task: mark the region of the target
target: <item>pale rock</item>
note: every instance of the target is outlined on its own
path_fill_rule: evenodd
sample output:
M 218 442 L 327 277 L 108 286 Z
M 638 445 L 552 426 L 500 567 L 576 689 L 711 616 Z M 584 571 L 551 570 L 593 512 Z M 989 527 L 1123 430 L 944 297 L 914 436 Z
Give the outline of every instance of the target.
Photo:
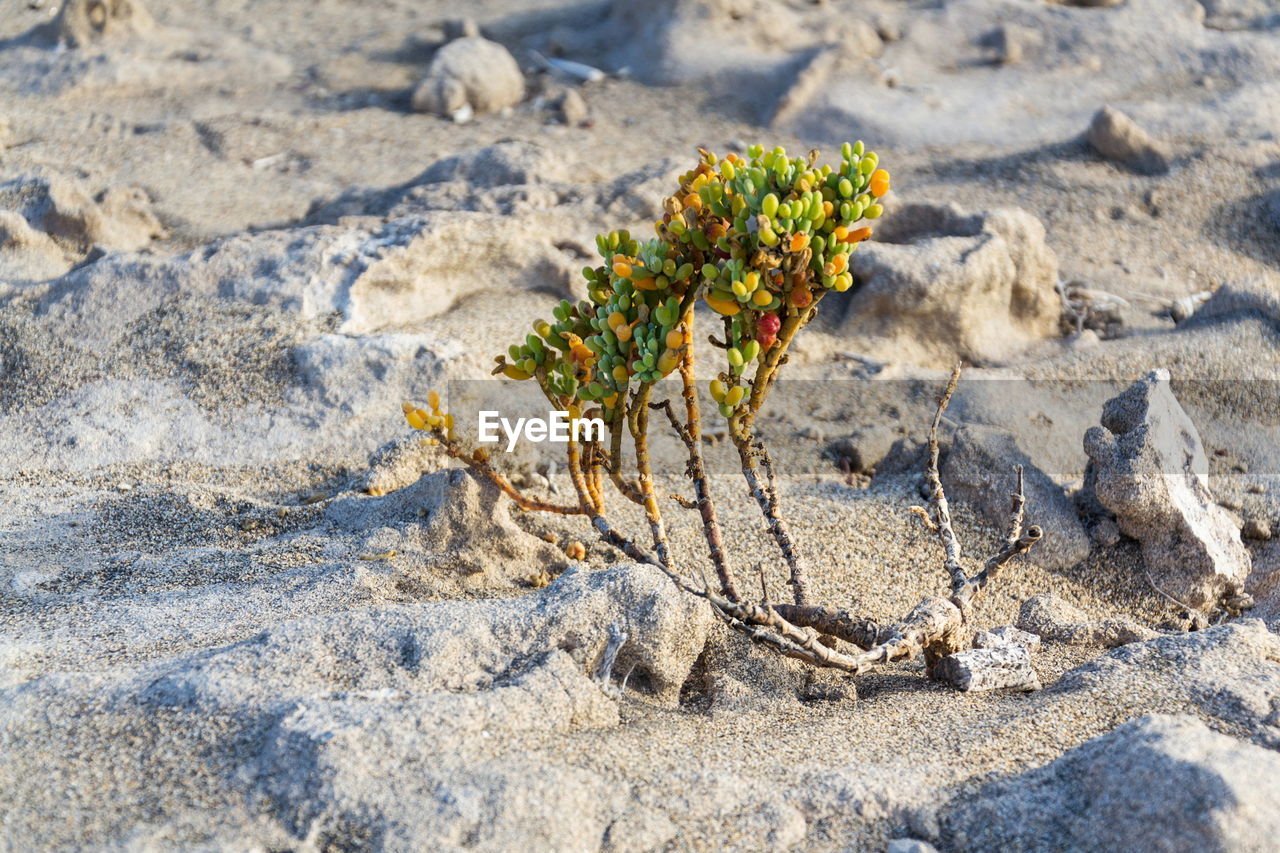
M 1084 448 L 1090 459 L 1087 481 L 1092 483 L 1097 500 L 1115 515 L 1121 531 L 1141 543 L 1146 569 L 1159 589 L 1193 608 L 1206 609 L 1239 591 L 1250 571 L 1250 556 L 1242 544 L 1239 530 L 1225 510 L 1216 504 L 1208 486 L 1208 462 L 1197 429 L 1171 392 L 1168 371 L 1161 369 L 1152 372 L 1103 406 L 1102 427 L 1091 427 L 1084 436 Z
M 977 632 L 974 639 L 974 647 L 979 649 L 996 647 L 1013 644 L 1025 646 L 1031 653 L 1040 649 L 1041 641 L 1038 635 L 1009 626 L 1002 626 L 994 629 Z
M 1056 254 L 1046 245 L 1044 226 L 1033 215 L 1018 209 L 1000 209 L 968 214 L 955 205 L 911 204 L 900 207 L 877 230 L 877 240 L 862 244 L 850 257 L 850 269 L 861 283 L 849 300 L 840 334 L 858 341 L 858 350 L 872 357 L 942 367 L 961 359 L 982 364 L 1007 359 L 1035 342 L 1057 336 L 1062 301 L 1056 290 L 1058 268 Z
M 505 287 L 546 290 L 567 295 L 581 263 L 556 247 L 554 230 L 533 218 L 514 219 L 486 213 L 433 211 L 363 228 L 318 226 L 235 235 L 181 256 L 111 255 L 62 277 L 41 300 L 40 310 L 52 323 L 76 328 L 75 340 L 87 348 L 107 348 L 135 319 L 176 294 L 198 294 L 279 308 L 304 320 L 338 316 L 337 333 L 358 335 L 399 328 L 439 314 L 484 282 L 500 282 Z
M 1128 116 L 1110 106 L 1104 106 L 1094 115 L 1087 132 L 1086 137 L 1090 145 L 1107 159 L 1125 164 L 1136 171 L 1148 174 L 1163 174 L 1169 170 L 1171 154 L 1166 146 L 1151 137 Z
M 681 687 L 704 644 L 713 619 L 704 602 L 678 589 L 656 568 L 626 564 L 598 572 L 568 570 L 543 590 L 520 598 L 453 601 L 337 613 L 277 625 L 249 641 L 172 664 L 149 690 L 155 700 L 209 708 L 249 702 L 266 702 L 277 705 L 334 690 L 410 689 L 414 692 L 484 690 L 522 661 L 557 648 L 570 651 L 584 673 L 593 666 L 608 639 L 604 625 L 620 623 L 628 635 L 613 671 L 618 678 L 632 670 L 628 685 L 665 706 L 675 707 Z M 332 649 L 347 648 L 340 661 L 333 658 Z
M 1128 618 L 1089 619 L 1081 610 L 1060 596 L 1044 592 L 1025 601 L 1021 606 L 1017 624 L 1022 630 L 1030 632 L 1047 641 L 1064 643 L 1070 645 L 1096 645 L 1108 648 L 1153 639 L 1160 636 L 1159 632 L 1139 624 Z
M 1112 547 L 1122 542 L 1123 535 L 1114 519 L 1107 517 L 1102 517 L 1088 529 L 1090 537 L 1095 543 L 1104 547 Z
M 566 88 L 555 101 L 554 105 L 562 122 L 567 126 L 575 127 L 580 125 L 589 118 L 589 109 L 586 101 L 576 88 Z
M 139 0 L 65 0 L 52 25 L 52 29 L 57 41 L 74 48 L 82 48 L 108 41 L 119 41 L 148 36 L 155 30 L 155 22 Z
M 906 838 L 898 838 L 889 840 L 886 849 L 886 853 L 937 853 L 937 848 L 927 842 L 918 839 Z
M 448 117 L 468 106 L 476 113 L 488 113 L 514 106 L 524 98 L 525 86 L 523 76 L 514 58 L 506 48 L 501 45 L 478 36 L 470 36 L 457 39 L 440 48 L 429 65 L 425 76 L 413 92 L 411 101 L 413 110 Z
M 1029 647 L 1017 642 L 1006 642 L 994 646 L 964 650 L 945 657 L 934 666 L 932 677 L 962 692 L 979 692 L 1000 689 L 1033 691 L 1041 689 L 1041 683 L 1033 667 Z

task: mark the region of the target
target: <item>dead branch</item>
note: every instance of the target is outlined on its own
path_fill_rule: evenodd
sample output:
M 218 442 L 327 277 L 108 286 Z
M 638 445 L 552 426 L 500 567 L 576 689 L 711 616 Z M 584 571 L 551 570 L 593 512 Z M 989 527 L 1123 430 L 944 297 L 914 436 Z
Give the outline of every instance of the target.
M 960 544 L 952 527 L 948 501 L 941 482 L 939 470 L 939 449 L 938 432 L 944 414 L 960 378 L 961 366 L 956 364 L 939 402 L 929 434 L 929 461 L 926 472 L 926 477 L 931 489 L 933 517 L 932 522 L 944 550 L 944 566 L 950 576 L 953 594 L 958 593 L 968 581 L 960 562 L 961 556 Z
M 611 683 L 612 672 L 619 653 L 627 641 L 628 635 L 620 623 L 611 623 L 608 629 L 609 637 L 605 647 L 602 652 L 594 672 L 594 680 L 604 689 L 608 692 L 614 692 Z

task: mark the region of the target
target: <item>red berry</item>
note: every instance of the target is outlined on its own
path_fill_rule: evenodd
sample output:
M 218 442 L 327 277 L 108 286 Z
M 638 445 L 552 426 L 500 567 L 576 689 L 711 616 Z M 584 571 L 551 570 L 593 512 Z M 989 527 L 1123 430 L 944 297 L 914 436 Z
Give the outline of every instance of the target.
M 768 350 L 776 341 L 777 334 L 781 326 L 781 321 L 777 315 L 772 313 L 763 314 L 757 324 L 757 339 L 763 350 Z

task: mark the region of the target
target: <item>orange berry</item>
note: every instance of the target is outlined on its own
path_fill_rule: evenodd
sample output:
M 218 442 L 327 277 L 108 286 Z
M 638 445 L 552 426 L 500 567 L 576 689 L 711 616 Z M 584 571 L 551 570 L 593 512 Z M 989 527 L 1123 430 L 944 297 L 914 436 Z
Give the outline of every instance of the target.
M 682 201 L 683 208 L 692 209 L 695 211 L 700 211 L 703 205 L 700 197 L 696 192 L 688 194 Z
M 890 175 L 886 170 L 878 169 L 872 175 L 870 181 L 870 190 L 873 196 L 878 198 L 883 196 L 890 190 Z
M 833 238 L 837 241 L 845 241 L 848 234 L 848 229 L 842 225 L 836 227 L 832 233 Z
M 872 233 L 872 229 L 865 226 L 848 233 L 846 238 L 846 242 L 851 243 L 856 243 L 868 239 Z
M 607 324 L 615 330 L 618 326 L 626 324 L 626 319 L 625 315 L 616 311 L 608 316 Z
M 848 254 L 837 254 L 829 265 L 833 268 L 833 272 L 826 274 L 833 275 L 838 275 L 847 269 L 848 259 Z
M 657 289 L 657 285 L 655 279 L 652 277 L 633 278 L 632 283 L 637 290 L 652 291 Z
M 666 346 L 671 349 L 677 349 L 684 344 L 684 336 L 681 330 L 677 329 L 672 329 L 667 335 L 665 339 Z
M 630 278 L 632 274 L 632 268 L 628 263 L 622 262 L 615 262 L 613 265 L 613 271 L 618 277 L 625 278 Z
M 789 250 L 792 252 L 798 252 L 802 250 L 808 245 L 809 239 L 808 235 L 804 234 L 797 234 L 792 236 L 790 241 Z
M 807 285 L 799 285 L 794 287 L 789 295 L 788 300 L 791 305 L 798 308 L 803 308 L 809 305 L 812 301 L 812 294 Z

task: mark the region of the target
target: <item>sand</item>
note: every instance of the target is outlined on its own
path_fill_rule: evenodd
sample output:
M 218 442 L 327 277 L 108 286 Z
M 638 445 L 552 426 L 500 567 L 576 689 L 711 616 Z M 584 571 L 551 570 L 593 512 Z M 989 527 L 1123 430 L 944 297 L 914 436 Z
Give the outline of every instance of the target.
M 889 623 L 946 586 L 938 545 L 909 511 L 922 502 L 919 448 L 957 339 L 970 362 L 943 439 L 964 423 L 1006 429 L 1068 509 L 1031 520 L 1081 533 L 1089 557 L 1064 564 L 1031 551 L 977 605 L 975 626 L 1014 625 L 1027 598 L 1053 593 L 1092 620 L 1123 618 L 1156 629 L 1180 611 L 1152 588 L 1138 542 L 1087 535 L 1096 519 L 1073 512 L 1086 474 L 1082 437 L 1110 396 L 1160 366 L 1204 441 L 1212 498 L 1252 533 L 1280 528 L 1280 301 L 1280 5 L 1130 0 L 1106 9 L 1042 2 L 613 3 L 587 9 L 568 3 L 151 3 L 151 21 L 58 47 L 54 2 L 13 5 L 0 20 L 0 278 L 0 787 L 0 846 L 15 849 L 876 850 L 905 837 L 948 849 L 1026 849 L 1019 773 L 1055 804 L 1081 795 L 1073 768 L 1096 736 L 1130 749 L 1135 717 L 1178 714 L 1178 724 L 1146 723 L 1202 757 L 1203 812 L 1177 818 L 1138 808 L 1162 782 L 1142 759 L 1110 768 L 1104 790 L 1131 806 L 1151 846 L 1178 850 L 1195 831 L 1221 849 L 1265 849 L 1267 835 L 1265 791 L 1232 788 L 1237 770 L 1273 784 L 1280 715 L 1280 557 L 1270 536 L 1247 535 L 1257 606 L 1241 615 L 1213 612 L 1214 627 L 1116 648 L 1047 641 L 1032 657 L 1044 691 L 962 694 L 927 679 L 916 661 L 850 679 L 810 672 L 731 633 L 694 600 L 594 539 L 582 519 L 524 514 L 409 446 L 399 403 L 439 388 L 457 409 L 483 399 L 534 406 L 488 375 L 493 357 L 579 284 L 597 231 L 651 224 L 671 180 L 704 147 L 723 152 L 757 141 L 833 153 L 846 138 L 864 138 L 893 174 L 875 286 L 920 286 L 928 304 L 881 311 L 894 337 L 874 337 L 852 312 L 856 294 L 833 295 L 801 341 L 762 428 L 780 465 L 783 507 L 813 574 L 814 597 Z M 459 121 L 411 111 L 411 94 L 463 13 L 516 58 L 528 92 L 516 107 Z M 707 446 L 728 547 L 745 586 L 785 598 L 785 570 L 722 442 Z M 1167 171 L 1104 158 L 1084 136 L 1105 103 L 1125 112 L 1167 152 Z M 1011 324 L 1008 293 L 982 286 L 1030 252 L 1044 299 L 1075 294 L 1060 323 Z M 931 230 L 930 211 L 949 204 L 990 224 L 1010 207 L 1043 226 L 1042 249 L 1010 249 L 994 231 Z M 1133 835 L 1051 813 L 1037 833 L 1042 850 L 1116 846 Z M 530 492 L 563 502 L 573 490 L 548 449 L 523 449 L 508 466 Z M 970 567 L 999 547 L 1001 524 L 968 499 L 954 507 Z M 691 574 L 706 564 L 697 516 L 665 503 L 674 549 Z M 607 690 L 589 678 L 613 619 L 634 636 Z M 689 495 L 679 445 L 667 435 L 655 444 L 661 489 Z M 968 272 L 966 301 L 933 287 L 936 257 Z M 539 56 L 591 64 L 606 74 L 591 83 L 549 72 Z M 616 523 L 642 537 L 643 515 L 614 497 Z M 940 331 L 942 315 L 990 332 Z M 564 123 L 566 89 L 588 108 Z M 573 567 L 564 549 L 581 540 L 588 556 Z M 1203 741 L 1188 716 L 1228 738 Z

